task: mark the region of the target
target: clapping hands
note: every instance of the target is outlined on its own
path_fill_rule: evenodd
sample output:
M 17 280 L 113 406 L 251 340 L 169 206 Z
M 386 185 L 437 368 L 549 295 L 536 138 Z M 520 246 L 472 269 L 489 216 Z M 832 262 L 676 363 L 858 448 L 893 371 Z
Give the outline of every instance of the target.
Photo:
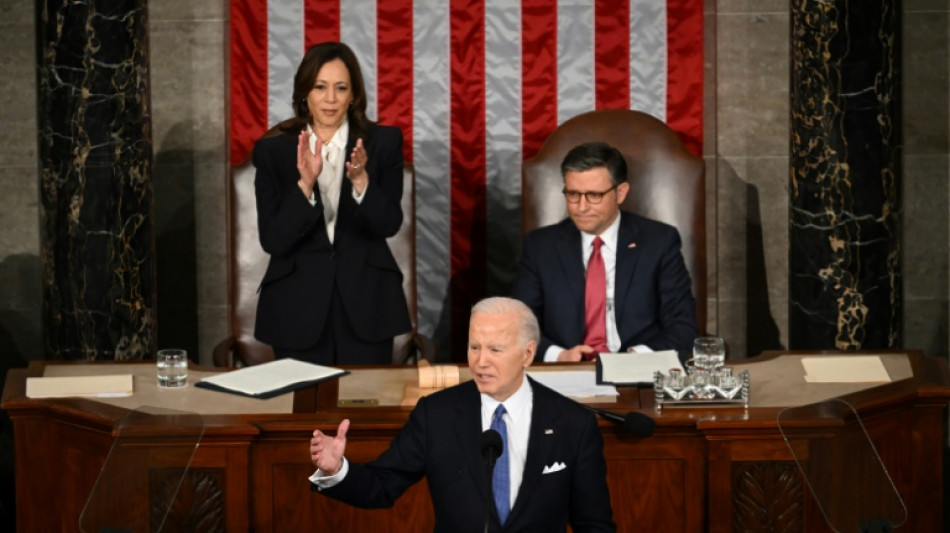
M 357 194 L 362 194 L 368 182 L 368 175 L 366 172 L 366 166 L 368 158 L 362 139 L 358 139 L 346 165 L 347 171 L 347 176 L 350 180 Z
M 318 177 L 322 169 L 323 162 L 321 154 L 322 152 L 322 143 L 318 137 L 316 141 L 315 153 L 310 150 L 309 139 L 309 133 L 305 130 L 298 135 L 297 158 L 296 164 L 300 177 L 298 181 L 298 185 L 305 196 L 310 197 L 311 196 Z

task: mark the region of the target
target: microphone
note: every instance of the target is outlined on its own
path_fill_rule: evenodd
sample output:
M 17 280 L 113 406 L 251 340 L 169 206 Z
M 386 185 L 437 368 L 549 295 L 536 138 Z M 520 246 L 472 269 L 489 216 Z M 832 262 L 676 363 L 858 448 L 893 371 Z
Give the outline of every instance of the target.
M 487 463 L 487 468 L 489 483 L 489 492 L 493 492 L 491 481 L 495 464 L 497 459 L 503 452 L 503 442 L 500 434 L 495 429 L 488 429 L 481 434 L 480 441 L 481 452 Z M 484 532 L 488 533 L 491 517 L 491 508 L 494 504 L 494 497 L 492 493 L 492 497 L 486 502 Z
M 503 453 L 503 443 L 500 435 L 496 430 L 490 429 L 485 431 L 481 434 L 480 445 L 482 455 L 487 460 L 489 476 L 490 478 L 497 458 Z
M 625 432 L 638 437 L 648 437 L 652 435 L 655 429 L 655 421 L 650 417 L 638 412 L 630 412 L 623 414 L 603 409 L 595 408 L 585 404 L 580 404 L 582 405 L 605 419 L 622 426 Z

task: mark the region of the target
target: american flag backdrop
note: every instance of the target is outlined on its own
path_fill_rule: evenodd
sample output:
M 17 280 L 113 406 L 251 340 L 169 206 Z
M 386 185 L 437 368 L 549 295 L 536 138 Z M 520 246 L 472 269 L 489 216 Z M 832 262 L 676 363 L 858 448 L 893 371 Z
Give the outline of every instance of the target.
M 444 350 L 454 323 L 456 341 L 466 342 L 468 309 L 481 296 L 508 293 L 520 248 L 520 161 L 532 157 L 557 124 L 592 109 L 623 108 L 642 110 L 667 122 L 697 155 L 702 151 L 703 0 L 230 0 L 230 149 L 232 166 L 247 162 L 254 141 L 274 124 L 290 116 L 293 75 L 306 47 L 329 39 L 346 42 L 359 58 L 367 86 L 370 118 L 403 129 L 406 160 L 415 164 L 416 180 L 418 304 L 420 332 L 435 338 Z

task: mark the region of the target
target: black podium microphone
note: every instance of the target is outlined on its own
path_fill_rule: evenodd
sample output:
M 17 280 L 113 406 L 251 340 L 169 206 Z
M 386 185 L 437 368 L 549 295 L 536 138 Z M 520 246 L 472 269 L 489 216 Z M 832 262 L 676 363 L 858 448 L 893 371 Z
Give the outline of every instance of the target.
M 496 461 L 503 451 L 503 443 L 500 434 L 494 429 L 485 430 L 481 435 L 480 446 L 482 455 L 487 461 L 489 477 L 491 476 Z
M 655 429 L 655 421 L 650 417 L 638 412 L 630 412 L 622 414 L 612 411 L 591 407 L 593 406 L 582 404 L 590 410 L 607 420 L 619 425 L 629 434 L 639 437 L 648 437 L 652 435 Z
M 503 442 L 500 434 L 495 429 L 490 429 L 483 432 L 480 439 L 480 449 L 487 462 L 487 468 L 489 484 L 489 491 L 491 496 L 486 503 L 484 530 L 487 533 L 489 528 L 491 513 L 491 507 L 494 503 L 494 498 L 492 484 L 493 471 L 497 459 L 503 452 Z

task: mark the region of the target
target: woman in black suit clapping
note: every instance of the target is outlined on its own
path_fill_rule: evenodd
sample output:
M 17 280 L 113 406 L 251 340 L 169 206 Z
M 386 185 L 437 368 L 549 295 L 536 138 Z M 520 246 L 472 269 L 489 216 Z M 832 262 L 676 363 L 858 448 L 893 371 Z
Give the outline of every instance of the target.
M 321 364 L 388 364 L 392 358 L 392 338 L 410 329 L 410 320 L 402 286 L 402 274 L 385 240 L 400 229 L 403 217 L 400 205 L 403 178 L 402 135 L 398 128 L 375 124 L 365 116 L 367 100 L 359 64 L 351 49 L 343 43 L 327 42 L 309 48 L 295 74 L 293 100 L 295 117 L 281 124 L 282 134 L 258 140 L 254 148 L 255 186 L 261 246 L 271 257 L 261 285 L 254 336 L 273 347 L 277 357 L 292 357 Z

